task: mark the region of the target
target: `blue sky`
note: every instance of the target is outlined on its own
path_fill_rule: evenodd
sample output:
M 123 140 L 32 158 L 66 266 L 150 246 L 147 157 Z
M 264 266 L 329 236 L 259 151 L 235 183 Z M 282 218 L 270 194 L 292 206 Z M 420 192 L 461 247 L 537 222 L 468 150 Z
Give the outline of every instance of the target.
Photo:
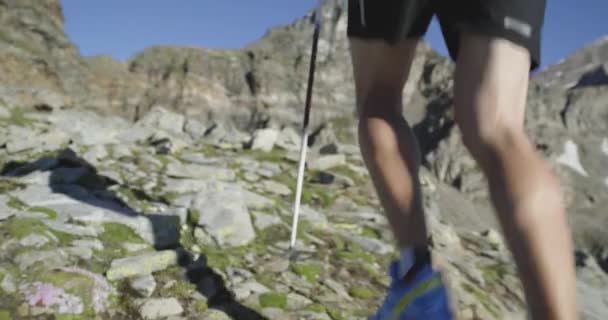
M 66 31 L 84 55 L 110 54 L 120 59 L 126 59 L 135 53 L 151 45 L 162 44 L 195 46 L 217 48 L 239 48 L 261 37 L 270 27 L 291 22 L 304 14 L 316 4 L 316 0 L 181 0 L 177 1 L 161 0 L 105 0 L 101 1 L 61 0 L 66 20 Z M 608 0 L 548 0 L 542 47 L 543 66 L 556 62 L 578 48 L 608 33 L 608 20 L 606 16 L 608 9 Z M 435 22 L 425 38 L 441 53 L 445 53 L 442 36 Z

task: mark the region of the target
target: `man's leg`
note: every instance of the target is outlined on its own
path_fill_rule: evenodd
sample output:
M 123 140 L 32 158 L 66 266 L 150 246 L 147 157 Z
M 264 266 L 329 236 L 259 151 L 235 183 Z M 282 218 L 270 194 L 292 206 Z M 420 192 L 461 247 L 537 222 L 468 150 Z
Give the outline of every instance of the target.
M 456 119 L 463 134 L 464 142 L 487 176 L 492 200 L 519 270 L 533 319 L 576 319 L 575 263 L 573 259 L 573 247 L 558 179 L 539 155 L 524 131 L 524 119 L 531 57 L 526 49 L 508 41 L 490 37 L 462 34 L 460 38 L 460 50 L 457 61 L 455 91 Z
M 355 81 L 359 123 L 358 129 L 360 146 L 364 160 L 376 189 L 378 196 L 390 222 L 393 232 L 401 248 L 416 247 L 426 248 L 427 234 L 417 172 L 420 162 L 420 156 L 416 139 L 411 129 L 402 115 L 402 94 L 416 50 L 417 40 L 404 40 L 395 46 L 391 46 L 380 40 L 364 40 L 351 38 L 350 42 Z

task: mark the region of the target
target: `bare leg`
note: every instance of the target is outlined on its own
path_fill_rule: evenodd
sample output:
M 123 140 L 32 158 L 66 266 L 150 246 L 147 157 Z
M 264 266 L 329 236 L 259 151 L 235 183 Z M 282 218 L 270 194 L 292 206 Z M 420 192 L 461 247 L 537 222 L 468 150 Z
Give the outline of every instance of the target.
M 455 89 L 456 119 L 463 134 L 464 142 L 488 178 L 491 197 L 520 273 L 532 317 L 539 320 L 564 319 L 576 319 L 575 263 L 573 257 L 573 247 L 558 179 L 536 151 L 524 130 L 524 119 L 530 64 L 530 57 L 525 49 L 505 40 L 465 34 L 461 38 L 461 48 L 457 65 Z
M 427 234 L 418 178 L 418 168 L 420 164 L 418 145 L 410 127 L 402 116 L 402 97 L 403 87 L 407 79 L 417 44 L 417 40 L 405 40 L 393 48 L 382 41 L 351 39 L 351 51 L 353 63 L 359 115 L 359 137 L 362 154 L 382 205 L 386 212 L 394 234 L 401 248 L 412 247 L 427 247 Z

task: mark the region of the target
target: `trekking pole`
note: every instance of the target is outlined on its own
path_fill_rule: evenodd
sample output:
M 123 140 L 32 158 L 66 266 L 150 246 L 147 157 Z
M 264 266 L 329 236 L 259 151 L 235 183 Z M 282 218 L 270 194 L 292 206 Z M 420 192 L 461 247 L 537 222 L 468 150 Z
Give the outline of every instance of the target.
M 294 211 L 292 221 L 292 228 L 290 246 L 290 251 L 293 252 L 296 244 L 298 221 L 300 210 L 303 182 L 305 170 L 306 156 L 308 140 L 308 128 L 310 116 L 312 94 L 314 81 L 314 77 L 318 43 L 322 21 L 322 16 L 321 18 L 323 0 L 319 0 L 315 14 L 315 28 L 313 38 L 312 54 L 311 57 L 306 98 L 305 107 L 304 120 L 301 134 L 302 134 L 298 172 L 296 193 L 295 198 Z

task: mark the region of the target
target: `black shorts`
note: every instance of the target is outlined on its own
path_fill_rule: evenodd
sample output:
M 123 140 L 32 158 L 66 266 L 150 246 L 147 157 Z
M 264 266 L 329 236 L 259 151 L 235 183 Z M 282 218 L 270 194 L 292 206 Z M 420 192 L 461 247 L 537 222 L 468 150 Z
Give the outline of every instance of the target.
M 544 0 L 349 0 L 348 11 L 348 37 L 383 39 L 392 44 L 402 39 L 422 37 L 426 32 L 433 16 L 437 15 L 449 53 L 453 60 L 457 59 L 459 44 L 459 35 L 462 31 L 487 35 L 506 39 L 529 50 L 531 57 L 531 70 L 536 69 L 540 63 L 541 30 L 543 25 L 546 4 Z

